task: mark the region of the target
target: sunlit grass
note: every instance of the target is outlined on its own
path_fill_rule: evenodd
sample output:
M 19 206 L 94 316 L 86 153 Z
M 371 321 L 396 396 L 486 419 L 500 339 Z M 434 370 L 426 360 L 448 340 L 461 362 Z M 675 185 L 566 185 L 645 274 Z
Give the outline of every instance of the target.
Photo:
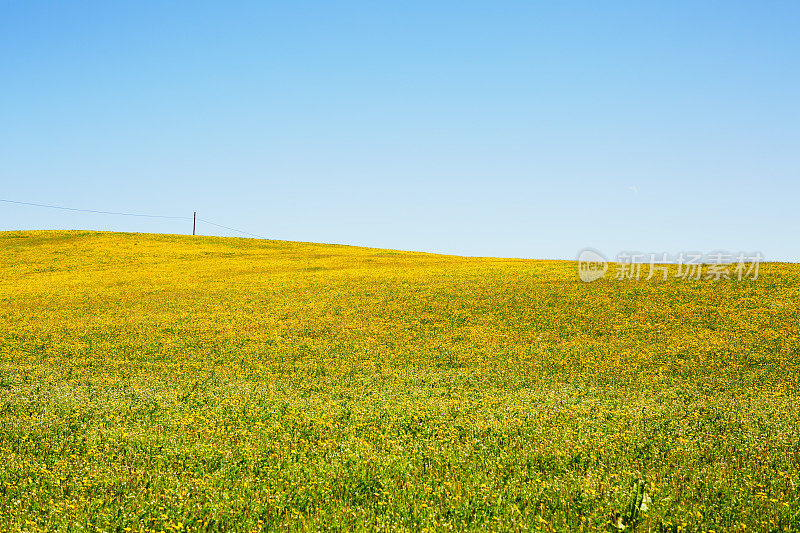
M 758 280 L 578 281 L 575 262 L 474 259 L 339 246 L 240 239 L 80 232 L 0 232 L 0 529 L 135 531 L 301 529 L 476 530 L 716 530 L 800 530 L 800 324 L 800 265 L 762 264 Z

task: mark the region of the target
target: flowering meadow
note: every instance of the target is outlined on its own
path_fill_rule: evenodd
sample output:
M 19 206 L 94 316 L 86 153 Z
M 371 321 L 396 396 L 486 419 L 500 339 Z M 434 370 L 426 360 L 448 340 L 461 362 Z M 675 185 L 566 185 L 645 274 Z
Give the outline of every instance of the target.
M 757 280 L 578 280 L 576 262 L 469 258 L 330 245 L 247 239 L 67 231 L 0 232 L 0 531 L 229 531 L 288 530 L 799 531 L 800 521 L 800 265 L 763 263 Z

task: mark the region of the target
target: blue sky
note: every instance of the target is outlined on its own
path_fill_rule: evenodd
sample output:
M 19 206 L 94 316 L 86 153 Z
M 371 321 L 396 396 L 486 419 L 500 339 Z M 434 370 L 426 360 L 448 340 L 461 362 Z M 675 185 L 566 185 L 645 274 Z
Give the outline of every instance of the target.
M 200 217 L 271 238 L 352 244 L 468 255 L 572 259 L 587 245 L 605 252 L 761 251 L 771 260 L 798 260 L 800 177 L 800 4 L 793 2 L 439 2 L 190 2 L 3 2 L 0 27 L 0 198 L 89 209 Z M 78 228 L 171 233 L 192 232 L 187 221 L 84 214 L 0 203 L 0 229 Z M 236 235 L 201 223 L 200 234 Z

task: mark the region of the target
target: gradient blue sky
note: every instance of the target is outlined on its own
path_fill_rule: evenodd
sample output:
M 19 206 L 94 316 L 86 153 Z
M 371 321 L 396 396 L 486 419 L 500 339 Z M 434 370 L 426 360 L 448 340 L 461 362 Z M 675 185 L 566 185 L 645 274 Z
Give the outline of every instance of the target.
M 800 4 L 796 2 L 360 2 L 0 2 L 0 198 L 91 209 L 202 217 L 272 238 L 352 244 L 470 255 L 573 259 L 581 248 L 591 246 L 612 256 L 621 251 L 761 251 L 771 260 L 799 260 L 800 184 Z M 172 233 L 191 232 L 191 222 L 83 214 L 0 203 L 0 229 L 79 228 Z M 235 234 L 202 224 L 200 234 Z

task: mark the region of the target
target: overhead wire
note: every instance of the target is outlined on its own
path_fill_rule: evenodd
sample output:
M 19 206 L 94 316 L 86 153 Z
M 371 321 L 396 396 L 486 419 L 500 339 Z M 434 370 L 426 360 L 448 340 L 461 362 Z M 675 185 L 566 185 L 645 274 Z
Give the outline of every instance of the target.
M 193 220 L 193 217 L 189 216 L 159 215 L 138 213 L 114 211 L 97 210 L 77 208 L 62 206 L 4 199 L 0 199 L 0 202 L 19 205 L 31 206 L 77 212 L 82 212 L 96 214 L 114 215 L 162 219 Z M 196 218 L 196 221 L 257 238 L 266 239 L 267 237 L 249 232 L 201 218 Z

